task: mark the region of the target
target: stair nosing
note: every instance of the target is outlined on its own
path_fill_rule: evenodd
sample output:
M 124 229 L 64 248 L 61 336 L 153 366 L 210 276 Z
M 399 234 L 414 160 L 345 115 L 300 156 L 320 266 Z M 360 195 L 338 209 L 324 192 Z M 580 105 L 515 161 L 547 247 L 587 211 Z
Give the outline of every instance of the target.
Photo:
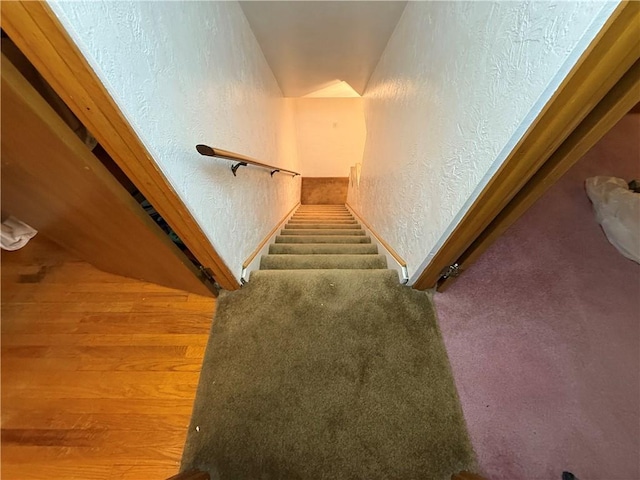
M 282 229 L 279 235 L 286 236 L 300 236 L 304 235 L 313 236 L 329 236 L 333 235 L 338 236 L 366 236 L 366 232 L 361 229 L 290 229 Z M 322 233 L 324 232 L 332 232 L 330 233 Z

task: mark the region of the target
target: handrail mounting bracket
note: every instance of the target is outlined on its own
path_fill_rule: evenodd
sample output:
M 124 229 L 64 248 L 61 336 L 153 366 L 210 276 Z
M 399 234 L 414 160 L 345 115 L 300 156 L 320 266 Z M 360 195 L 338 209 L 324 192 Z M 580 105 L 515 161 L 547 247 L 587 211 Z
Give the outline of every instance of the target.
M 231 166 L 231 170 L 235 178 L 236 175 L 237 177 L 236 171 L 237 173 L 238 168 L 242 166 L 247 166 L 247 163 L 245 162 L 240 162 Z

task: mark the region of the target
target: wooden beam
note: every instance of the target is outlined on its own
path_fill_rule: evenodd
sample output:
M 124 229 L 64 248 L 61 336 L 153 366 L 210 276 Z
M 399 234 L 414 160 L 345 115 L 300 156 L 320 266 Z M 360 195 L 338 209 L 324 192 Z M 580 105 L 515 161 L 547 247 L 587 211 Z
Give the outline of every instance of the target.
M 458 261 L 467 248 L 474 242 L 590 112 L 630 68 L 640 56 L 640 36 L 637 31 L 640 20 L 640 2 L 621 3 L 546 106 L 462 219 L 415 283 L 414 288 L 422 290 L 435 287 L 443 270 L 448 266 Z
M 14 1 L 1 3 L 2 27 L 72 111 L 92 133 L 114 160 L 169 224 L 203 266 L 211 269 L 218 284 L 228 290 L 236 290 L 241 286 L 215 250 L 198 224 L 131 127 L 115 102 L 59 21 L 45 2 Z

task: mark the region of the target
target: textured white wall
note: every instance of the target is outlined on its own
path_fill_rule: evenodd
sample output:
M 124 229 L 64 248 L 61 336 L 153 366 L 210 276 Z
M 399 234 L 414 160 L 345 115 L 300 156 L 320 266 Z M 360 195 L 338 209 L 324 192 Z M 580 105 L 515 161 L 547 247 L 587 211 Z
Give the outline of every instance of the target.
M 410 2 L 369 82 L 364 98 L 367 135 L 360 186 L 349 191 L 349 201 L 407 262 L 412 283 L 430 260 L 540 111 L 615 8 L 617 2 L 556 2 Z
M 349 177 L 350 167 L 356 163 L 361 162 L 365 143 L 366 135 L 362 98 L 295 98 L 296 113 L 295 118 L 297 141 L 297 149 L 302 176 L 307 177 Z
M 240 168 L 237 179 L 230 172 L 230 162 L 201 156 L 195 151 L 195 144 L 202 143 L 251 156 L 266 162 L 294 170 L 298 170 L 293 123 L 294 108 L 292 101 L 284 98 L 237 2 L 122 2 L 104 1 L 63 2 L 51 1 L 50 5 L 99 76 L 161 169 L 187 206 L 225 262 L 239 279 L 243 262 L 269 232 L 300 199 L 300 179 L 282 175 L 270 176 L 268 171 L 249 167 Z

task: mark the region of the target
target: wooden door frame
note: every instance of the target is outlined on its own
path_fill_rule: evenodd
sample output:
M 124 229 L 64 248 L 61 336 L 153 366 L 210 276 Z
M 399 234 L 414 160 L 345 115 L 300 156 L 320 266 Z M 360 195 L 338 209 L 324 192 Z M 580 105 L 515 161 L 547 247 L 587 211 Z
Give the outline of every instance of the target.
M 640 60 L 637 60 L 631 68 L 539 170 L 460 257 L 457 262 L 462 270 L 467 269 L 557 181 L 578 161 L 626 114 L 640 101 Z M 437 291 L 445 291 L 458 277 L 449 277 L 438 284 Z
M 467 268 L 557 180 L 586 151 L 585 147 L 597 137 L 599 139 L 625 112 L 626 105 L 638 100 L 637 67 L 631 69 L 640 57 L 640 36 L 637 31 L 640 24 L 640 2 L 625 2 L 620 4 L 539 115 L 467 212 L 414 284 L 414 288 L 421 290 L 437 287 L 440 292 L 452 282 L 451 278 L 441 282 L 442 272 L 448 267 L 456 263 L 460 272 Z M 565 143 L 573 132 L 577 132 L 571 143 Z
M 241 287 L 231 271 L 211 244 L 196 220 L 189 211 L 123 115 L 121 111 L 78 48 L 46 2 L 12 1 L 0 3 L 2 27 L 12 40 L 80 120 L 92 133 L 118 165 L 169 224 L 201 264 L 212 271 L 216 282 L 224 289 L 235 290 Z

